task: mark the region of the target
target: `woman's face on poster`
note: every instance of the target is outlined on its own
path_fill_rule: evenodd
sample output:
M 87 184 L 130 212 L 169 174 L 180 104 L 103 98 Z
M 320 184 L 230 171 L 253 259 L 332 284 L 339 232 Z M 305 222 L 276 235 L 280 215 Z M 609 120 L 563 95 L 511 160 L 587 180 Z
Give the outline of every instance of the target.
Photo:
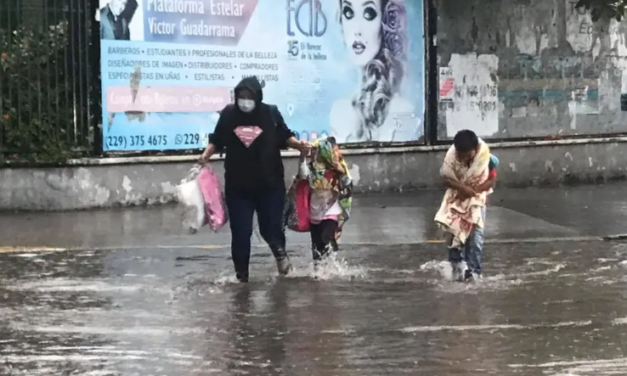
M 345 43 L 355 62 L 362 67 L 369 63 L 377 54 L 381 46 L 381 0 L 340 0 L 340 15 L 344 38 Z

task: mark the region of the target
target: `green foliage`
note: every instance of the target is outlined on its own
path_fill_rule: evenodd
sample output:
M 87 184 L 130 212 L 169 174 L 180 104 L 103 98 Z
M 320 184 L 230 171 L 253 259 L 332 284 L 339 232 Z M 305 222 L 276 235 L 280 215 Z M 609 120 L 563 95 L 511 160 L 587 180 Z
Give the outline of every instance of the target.
M 73 156 L 72 148 L 74 135 L 71 129 L 75 123 L 74 118 L 73 92 L 67 63 L 68 25 L 66 21 L 45 29 L 23 28 L 15 30 L 0 30 L 0 152 L 9 161 L 21 161 L 51 163 L 62 162 Z
M 602 18 L 605 19 L 616 19 L 617 21 L 621 21 L 625 15 L 627 4 L 627 0 L 579 0 L 576 5 L 579 8 L 583 8 L 590 11 L 593 22 Z

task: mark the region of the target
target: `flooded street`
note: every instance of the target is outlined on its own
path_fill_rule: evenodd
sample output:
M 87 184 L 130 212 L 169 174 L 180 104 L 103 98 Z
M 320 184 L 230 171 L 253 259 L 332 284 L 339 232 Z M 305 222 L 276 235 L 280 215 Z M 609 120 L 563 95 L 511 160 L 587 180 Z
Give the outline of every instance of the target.
M 314 276 L 310 263 L 310 253 L 301 235 L 291 236 L 291 252 L 296 271 L 288 278 L 278 278 L 271 255 L 264 247 L 255 247 L 249 285 L 235 283 L 228 248 L 221 245 L 229 233 L 188 238 L 186 246 L 120 245 L 121 234 L 102 247 L 69 250 L 5 249 L 0 256 L 0 375 L 181 376 L 204 375 L 481 375 L 627 375 L 627 244 L 590 239 L 596 217 L 592 210 L 579 227 L 570 214 L 562 223 L 546 215 L 507 208 L 506 202 L 493 204 L 488 213 L 485 277 L 479 284 L 451 283 L 443 244 L 432 244 L 435 234 L 422 213 L 420 200 L 406 196 L 406 200 L 363 198 L 355 210 L 355 220 L 339 255 Z M 388 211 L 396 221 L 366 228 L 368 211 Z M 155 243 L 170 244 L 183 235 L 166 234 L 153 237 Z M 44 231 L 62 231 L 52 221 Z M 59 235 L 50 246 L 61 246 L 63 236 Z M 16 215 L 13 226 L 27 219 Z M 190 244 L 200 239 L 207 247 Z M 397 232 L 402 241 L 390 242 Z M 95 228 L 92 237 L 105 230 Z M 164 219 L 175 214 L 158 214 Z
M 265 252 L 256 254 L 251 284 L 239 285 L 232 280 L 227 250 L 144 250 L 2 255 L 0 285 L 0 311 L 3 317 L 0 356 L 5 360 L 5 375 L 169 375 L 242 374 L 259 375 L 470 375 L 483 374 L 506 375 L 599 375 L 624 374 L 627 364 L 624 346 L 627 341 L 627 305 L 625 298 L 627 247 L 618 243 L 563 243 L 491 245 L 486 266 L 490 273 L 479 286 L 448 282 L 440 245 L 381 247 L 351 247 L 339 255 L 347 260 L 329 263 L 314 280 L 304 249 L 293 256 L 297 269 L 291 278 L 275 278 L 274 266 Z

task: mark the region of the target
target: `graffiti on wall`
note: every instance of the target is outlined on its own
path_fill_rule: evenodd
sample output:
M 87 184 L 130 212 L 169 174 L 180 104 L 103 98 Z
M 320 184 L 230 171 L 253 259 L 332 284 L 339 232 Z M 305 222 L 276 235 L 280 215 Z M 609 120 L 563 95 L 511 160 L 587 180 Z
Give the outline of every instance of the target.
M 622 131 L 627 131 L 627 113 L 620 111 L 627 108 L 621 99 L 627 96 L 627 21 L 619 22 L 610 19 L 593 22 L 587 11 L 575 7 L 576 0 L 543 1 L 539 0 L 504 0 L 500 2 L 482 2 L 478 0 L 453 0 L 440 5 L 442 18 L 438 25 L 438 50 L 440 66 L 451 67 L 457 85 L 461 85 L 456 71 L 470 69 L 470 65 L 463 64 L 456 69 L 454 59 L 456 55 L 467 56 L 473 59 L 485 56 L 498 62 L 493 79 L 482 83 L 497 85 L 497 126 L 474 123 L 486 133 L 492 129 L 493 133 L 484 135 L 498 138 L 538 136 L 550 136 L 558 133 L 587 134 Z M 453 105 L 448 104 L 445 109 L 440 106 L 438 137 L 447 137 L 458 125 L 450 124 Z
M 439 72 L 439 102 L 452 102 L 454 97 L 455 82 L 452 73 L 451 69 L 448 67 L 440 67 Z
M 440 111 L 446 113 L 446 129 L 447 137 L 452 137 L 459 131 L 463 129 L 471 129 L 480 136 L 490 136 L 498 130 L 498 111 L 499 107 L 498 94 L 498 87 L 495 81 L 498 64 L 498 60 L 485 55 L 477 56 L 476 54 L 464 55 L 455 54 L 451 59 L 449 65 L 446 69 L 450 77 L 448 82 L 452 89 L 447 95 L 447 100 L 440 102 Z

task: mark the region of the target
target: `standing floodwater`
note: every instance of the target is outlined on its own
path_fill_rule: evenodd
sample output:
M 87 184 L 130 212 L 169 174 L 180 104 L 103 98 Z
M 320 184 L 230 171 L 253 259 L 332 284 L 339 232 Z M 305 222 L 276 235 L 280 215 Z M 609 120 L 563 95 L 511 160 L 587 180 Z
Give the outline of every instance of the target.
M 295 270 L 288 278 L 277 278 L 275 259 L 255 236 L 249 285 L 235 283 L 230 256 L 228 231 L 189 236 L 179 227 L 180 213 L 170 208 L 73 213 L 0 215 L 0 239 L 23 246 L 76 247 L 84 251 L 41 252 L 0 249 L 0 375 L 163 376 L 239 375 L 332 376 L 433 375 L 452 376 L 494 375 L 499 376 L 598 376 L 627 374 L 627 298 L 627 246 L 617 242 L 585 241 L 588 236 L 623 232 L 627 216 L 624 184 L 599 187 L 512 190 L 500 189 L 489 200 L 483 281 L 477 286 L 451 282 L 445 245 L 427 243 L 438 239 L 433 220 L 442 192 L 357 196 L 336 260 L 320 269 L 317 280 L 313 278 L 308 234 L 289 233 L 288 247 Z
M 252 256 L 252 267 L 256 272 L 247 286 L 233 282 L 227 250 L 167 249 L 26 254 L 14 253 L 0 255 L 0 312 L 2 316 L 0 343 L 1 375 L 229 375 L 446 375 L 615 375 L 627 369 L 623 345 L 627 340 L 627 306 L 624 293 L 627 246 L 597 242 L 555 242 L 537 244 L 491 245 L 486 264 L 490 271 L 479 286 L 448 281 L 441 245 L 403 246 L 351 246 L 339 255 L 349 261 L 336 260 L 323 268 L 319 279 L 312 279 L 307 249 L 301 249 L 291 257 L 297 269 L 291 278 L 276 278 L 274 260 L 264 251 Z

